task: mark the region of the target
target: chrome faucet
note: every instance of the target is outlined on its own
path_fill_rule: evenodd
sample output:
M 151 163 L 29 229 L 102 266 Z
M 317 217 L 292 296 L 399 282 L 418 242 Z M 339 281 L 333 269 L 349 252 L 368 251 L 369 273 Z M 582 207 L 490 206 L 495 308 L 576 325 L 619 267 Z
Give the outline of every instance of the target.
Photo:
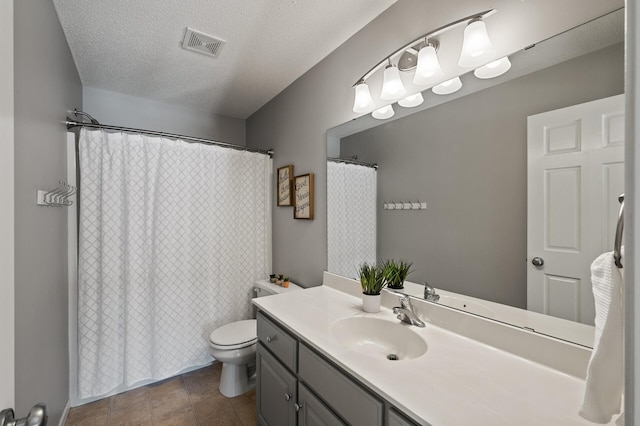
M 425 327 L 425 323 L 419 318 L 415 312 L 414 308 L 410 299 L 408 295 L 396 293 L 399 298 L 401 306 L 393 308 L 393 313 L 396 314 L 398 319 L 405 323 L 419 327 Z
M 430 285 L 425 281 L 424 284 L 424 299 L 428 301 L 434 302 L 438 301 L 440 297 L 436 292 L 435 288 Z

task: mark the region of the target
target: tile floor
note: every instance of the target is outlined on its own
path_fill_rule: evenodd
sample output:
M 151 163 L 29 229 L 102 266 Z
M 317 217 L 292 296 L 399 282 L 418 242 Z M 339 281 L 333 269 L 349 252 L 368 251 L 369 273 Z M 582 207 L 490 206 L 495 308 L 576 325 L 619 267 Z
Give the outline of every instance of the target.
M 179 376 L 71 409 L 66 422 L 65 426 L 230 426 L 256 426 L 255 401 L 255 391 L 230 399 L 223 396 L 218 389 L 221 371 L 221 363 Z

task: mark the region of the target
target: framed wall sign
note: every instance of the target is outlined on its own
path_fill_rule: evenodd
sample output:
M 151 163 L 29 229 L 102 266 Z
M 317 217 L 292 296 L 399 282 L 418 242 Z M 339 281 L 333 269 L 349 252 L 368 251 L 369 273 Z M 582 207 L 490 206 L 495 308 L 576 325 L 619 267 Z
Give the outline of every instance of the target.
M 293 176 L 293 165 L 287 165 L 277 169 L 277 206 L 293 206 L 293 192 L 292 188 Z
M 294 219 L 306 219 L 313 220 L 314 206 L 314 173 L 302 175 L 294 177 Z

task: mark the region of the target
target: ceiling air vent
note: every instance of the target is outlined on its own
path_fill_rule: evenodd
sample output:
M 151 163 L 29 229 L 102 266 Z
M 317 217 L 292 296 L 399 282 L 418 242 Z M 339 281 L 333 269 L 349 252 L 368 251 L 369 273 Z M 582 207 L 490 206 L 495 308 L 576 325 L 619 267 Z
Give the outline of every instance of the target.
M 205 54 L 209 56 L 218 57 L 225 43 L 225 41 L 203 33 L 187 28 L 182 44 L 182 48 Z

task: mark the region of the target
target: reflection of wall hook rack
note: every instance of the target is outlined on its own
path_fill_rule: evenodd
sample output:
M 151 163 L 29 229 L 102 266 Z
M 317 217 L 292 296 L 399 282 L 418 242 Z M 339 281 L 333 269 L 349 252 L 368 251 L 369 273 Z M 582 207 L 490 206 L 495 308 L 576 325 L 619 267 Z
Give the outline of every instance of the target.
M 383 206 L 384 210 L 427 210 L 427 203 L 418 201 L 416 202 L 385 202 Z
M 50 206 L 54 207 L 71 206 L 74 202 L 69 198 L 77 192 L 77 188 L 70 185 L 63 181 L 59 181 L 58 187 L 56 189 L 48 191 L 42 190 L 37 190 L 37 205 L 42 206 Z

